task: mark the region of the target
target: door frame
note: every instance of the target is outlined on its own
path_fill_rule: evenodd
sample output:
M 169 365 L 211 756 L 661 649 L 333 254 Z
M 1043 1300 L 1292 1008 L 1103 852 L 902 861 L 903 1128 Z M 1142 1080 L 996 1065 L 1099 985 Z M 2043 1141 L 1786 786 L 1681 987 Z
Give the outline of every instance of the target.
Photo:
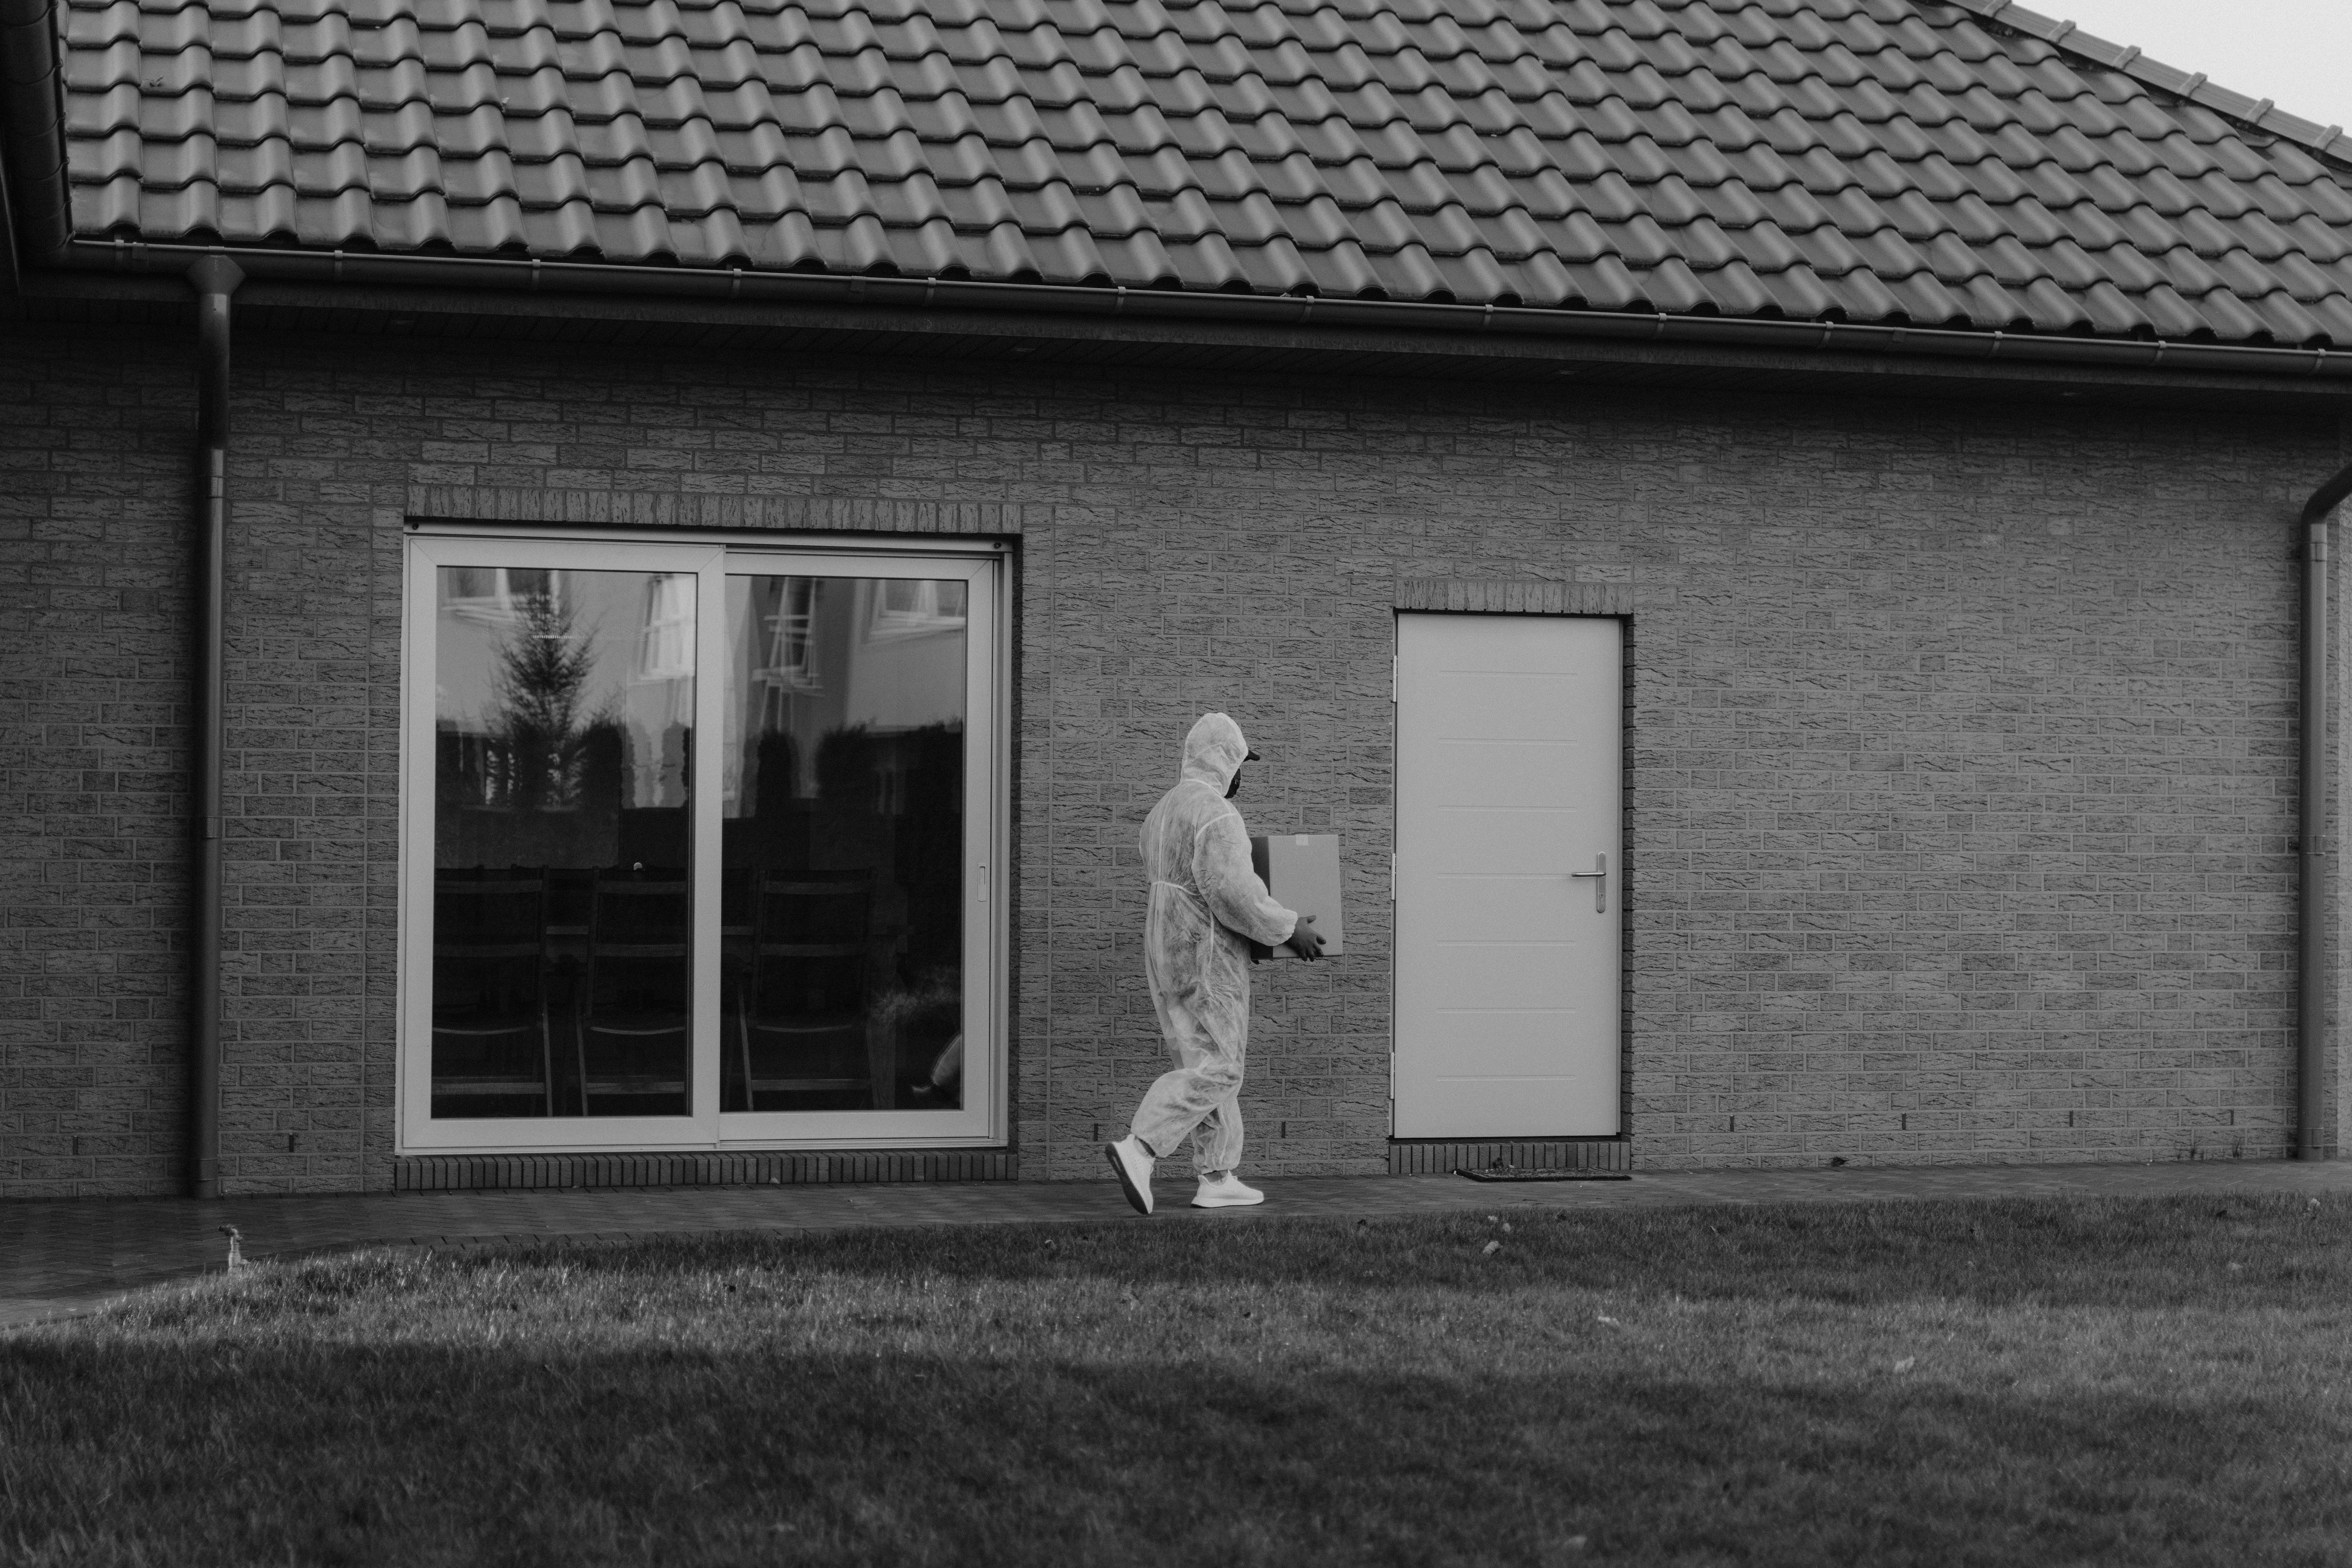
M 1391 608 L 1391 754 L 1390 963 L 1389 978 L 1390 1035 L 1388 1142 L 1391 1145 L 1448 1145 L 1573 1142 L 1582 1143 L 1630 1142 L 1633 1134 L 1633 1025 L 1637 849 L 1632 825 L 1635 796 L 1635 617 L 1630 610 L 1450 609 L 1400 603 Z M 1618 871 L 1616 890 L 1620 906 L 1618 984 L 1619 1130 L 1615 1134 L 1497 1139 L 1400 1137 L 1397 1132 L 1398 1039 L 1396 920 L 1399 889 L 1400 798 L 1394 785 L 1402 747 L 1401 710 L 1402 621 L 1408 615 L 1616 621 L 1620 626 Z
M 1003 542 L 877 535 L 805 535 L 433 523 L 408 525 L 402 540 L 394 1153 L 678 1152 L 1002 1146 L 1009 1133 L 1013 635 L 1011 549 Z M 431 917 L 435 834 L 434 573 L 438 566 L 476 564 L 640 572 L 693 572 L 697 576 L 696 776 L 716 781 L 725 731 L 726 577 L 751 574 L 960 577 L 968 583 L 964 1104 L 957 1110 L 720 1111 L 719 859 L 724 802 L 720 788 L 697 789 L 691 799 L 694 920 L 698 939 L 693 948 L 692 1090 L 688 1116 L 432 1119 L 430 1115 Z

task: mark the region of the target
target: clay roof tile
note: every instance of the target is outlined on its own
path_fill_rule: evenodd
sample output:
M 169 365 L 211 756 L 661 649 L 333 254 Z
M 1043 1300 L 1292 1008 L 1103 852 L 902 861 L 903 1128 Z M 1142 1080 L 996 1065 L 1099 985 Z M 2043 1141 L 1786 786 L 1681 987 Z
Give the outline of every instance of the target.
M 769 8 L 727 0 L 191 0 L 142 11 L 137 0 L 59 0 L 72 224 L 82 234 L 599 257 L 611 260 L 904 273 L 1969 325 L 1975 328 L 2352 343 L 2352 138 L 2330 143 L 2254 101 L 1988 0 L 811 0 Z

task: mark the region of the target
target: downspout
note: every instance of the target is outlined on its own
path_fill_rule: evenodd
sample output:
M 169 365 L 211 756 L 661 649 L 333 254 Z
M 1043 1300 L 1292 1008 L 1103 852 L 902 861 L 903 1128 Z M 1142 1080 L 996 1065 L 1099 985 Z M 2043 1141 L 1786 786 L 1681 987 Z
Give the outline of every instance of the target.
M 0 139 L 12 155 L 5 176 L 9 216 L 22 225 L 22 250 L 16 231 L 0 237 L 10 257 L 10 269 L 18 279 L 35 263 L 62 258 L 70 238 L 60 71 L 51 0 L 0 0 Z
M 223 769 L 225 747 L 224 616 L 226 521 L 226 465 L 228 441 L 231 297 L 245 277 L 233 261 L 212 256 L 189 268 L 188 279 L 197 292 L 198 365 L 198 429 L 196 489 L 192 764 L 194 806 L 194 869 L 192 912 L 190 1191 L 198 1199 L 220 1197 L 219 1159 L 220 1127 L 223 884 L 221 844 Z
M 2296 1158 L 2313 1161 L 2333 1159 L 2337 1151 L 2323 1116 L 2326 1108 L 2326 1054 L 2332 968 L 2328 913 L 2330 844 L 2326 835 L 2333 780 L 2329 756 L 2330 700 L 2328 689 L 2328 542 L 2330 515 L 2352 492 L 2352 466 L 2346 467 L 2311 496 L 2302 511 L 2304 574 L 2301 638 L 2299 851 L 2300 855 Z

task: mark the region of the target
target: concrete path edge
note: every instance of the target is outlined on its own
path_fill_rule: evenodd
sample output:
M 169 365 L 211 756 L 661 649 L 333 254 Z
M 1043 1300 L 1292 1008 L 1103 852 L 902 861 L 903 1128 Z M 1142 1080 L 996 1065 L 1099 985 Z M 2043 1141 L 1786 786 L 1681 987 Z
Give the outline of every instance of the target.
M 556 1241 L 605 1246 L 699 1234 L 811 1235 L 845 1229 L 995 1224 L 1259 1223 L 1291 1217 L 1381 1217 L 1526 1206 L 1590 1210 L 1667 1206 L 2080 1197 L 2152 1197 L 2230 1193 L 2352 1194 L 2352 1162 L 2180 1162 L 2143 1165 L 2083 1164 L 1700 1171 L 1637 1173 L 1631 1181 L 1479 1184 L 1454 1175 L 1271 1180 L 1265 1207 L 1202 1213 L 1171 1202 L 1150 1220 L 1132 1214 L 1112 1182 L 442 1193 L 227 1199 L 39 1200 L 0 1203 L 0 1331 L 87 1313 L 133 1293 L 222 1271 L 227 1254 L 222 1226 L 236 1226 L 248 1262 L 281 1262 L 374 1247 L 475 1250 Z

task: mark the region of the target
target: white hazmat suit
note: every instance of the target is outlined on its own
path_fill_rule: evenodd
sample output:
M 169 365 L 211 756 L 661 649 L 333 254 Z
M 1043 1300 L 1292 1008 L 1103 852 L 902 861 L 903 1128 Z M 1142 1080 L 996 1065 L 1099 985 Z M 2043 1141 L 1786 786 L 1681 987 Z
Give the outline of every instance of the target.
M 1276 901 L 1254 869 L 1249 839 L 1239 811 L 1225 796 L 1250 749 L 1237 722 L 1220 711 L 1197 720 L 1184 743 L 1181 781 L 1148 814 L 1139 844 L 1150 889 L 1145 932 L 1147 976 L 1161 1029 L 1177 1065 L 1153 1083 L 1131 1121 L 1131 1132 L 1154 1152 L 1168 1156 L 1190 1134 L 1195 1166 L 1204 1177 L 1232 1170 L 1239 1162 L 1244 1137 L 1236 1097 L 1244 1077 L 1248 1029 L 1250 941 L 1273 947 L 1291 939 L 1299 917 Z

